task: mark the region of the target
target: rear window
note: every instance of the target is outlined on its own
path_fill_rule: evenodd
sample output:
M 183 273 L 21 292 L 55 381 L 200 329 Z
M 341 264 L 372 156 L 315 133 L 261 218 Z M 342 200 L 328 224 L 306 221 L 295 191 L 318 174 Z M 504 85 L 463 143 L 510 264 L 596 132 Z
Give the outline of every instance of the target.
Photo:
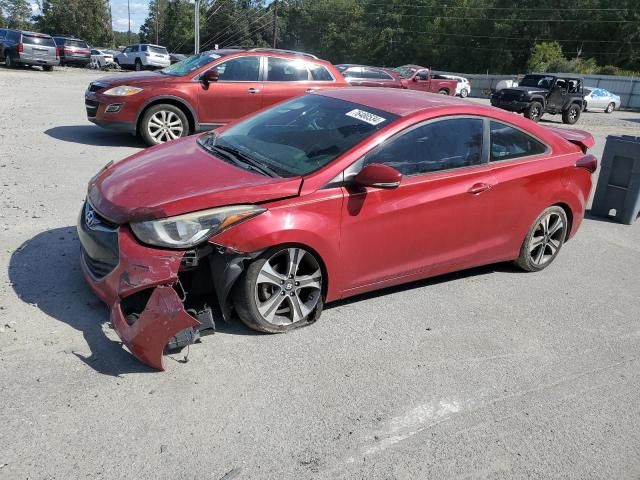
M 167 49 L 164 47 L 147 46 L 147 50 L 153 53 L 160 54 L 168 54 Z
M 37 36 L 33 35 L 23 34 L 22 42 L 25 44 L 36 45 L 49 46 L 54 47 L 56 46 L 52 38 L 50 37 Z
M 76 40 L 68 39 L 64 41 L 66 46 L 81 48 L 87 49 L 88 47 L 87 43 L 83 41 L 79 40 Z

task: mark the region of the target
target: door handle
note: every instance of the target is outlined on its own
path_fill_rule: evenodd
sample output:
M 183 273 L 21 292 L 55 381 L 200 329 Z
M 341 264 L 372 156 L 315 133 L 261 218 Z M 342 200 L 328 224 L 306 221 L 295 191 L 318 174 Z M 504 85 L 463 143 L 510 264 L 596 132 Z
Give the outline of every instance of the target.
M 249 88 L 248 91 L 248 93 L 252 94 L 259 93 L 260 91 L 260 89 L 253 88 Z
M 488 190 L 492 187 L 492 185 L 485 183 L 476 183 L 468 190 L 468 194 L 469 193 L 476 195 Z

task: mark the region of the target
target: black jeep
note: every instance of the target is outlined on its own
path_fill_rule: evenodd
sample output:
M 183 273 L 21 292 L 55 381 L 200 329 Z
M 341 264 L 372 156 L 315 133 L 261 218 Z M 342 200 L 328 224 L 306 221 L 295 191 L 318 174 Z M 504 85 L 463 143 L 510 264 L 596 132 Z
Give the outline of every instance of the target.
M 527 74 L 520 83 L 518 87 L 506 88 L 491 94 L 491 105 L 510 111 L 521 113 L 526 117 L 534 121 L 538 122 L 544 113 L 555 114 L 562 113 L 563 123 L 572 124 L 577 122 L 583 109 L 584 101 L 583 83 L 581 79 L 575 78 L 562 78 L 551 75 L 539 74 Z

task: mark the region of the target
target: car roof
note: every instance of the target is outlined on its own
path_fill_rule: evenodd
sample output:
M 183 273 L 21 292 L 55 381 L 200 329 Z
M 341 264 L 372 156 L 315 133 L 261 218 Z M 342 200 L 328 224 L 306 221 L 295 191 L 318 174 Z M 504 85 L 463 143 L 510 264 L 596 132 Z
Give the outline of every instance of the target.
M 323 90 L 315 93 L 321 95 L 355 103 L 385 111 L 400 116 L 407 116 L 420 111 L 451 106 L 467 106 L 474 109 L 488 110 L 491 108 L 476 104 L 472 104 L 468 101 L 454 97 L 401 89 L 379 89 L 367 87 L 352 87 L 346 88 Z

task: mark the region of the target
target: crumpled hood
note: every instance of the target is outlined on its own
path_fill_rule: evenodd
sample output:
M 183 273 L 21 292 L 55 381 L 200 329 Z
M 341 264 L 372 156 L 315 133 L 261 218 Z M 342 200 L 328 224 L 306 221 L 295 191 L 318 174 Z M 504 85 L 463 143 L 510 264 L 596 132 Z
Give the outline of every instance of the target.
M 192 136 L 145 150 L 114 164 L 103 170 L 90 181 L 88 196 L 94 208 L 107 219 L 119 224 L 165 217 L 226 205 L 259 203 L 298 195 L 302 184 L 302 178 L 273 178 L 240 168 L 216 157 L 196 144 L 198 136 Z

